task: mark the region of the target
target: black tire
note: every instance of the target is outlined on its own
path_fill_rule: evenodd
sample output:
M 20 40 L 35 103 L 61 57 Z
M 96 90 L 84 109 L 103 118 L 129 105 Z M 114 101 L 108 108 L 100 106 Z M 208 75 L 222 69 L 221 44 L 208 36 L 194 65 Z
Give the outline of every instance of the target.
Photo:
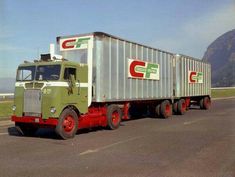
M 186 113 L 187 107 L 186 103 L 184 99 L 180 99 L 178 102 L 177 106 L 177 110 L 178 114 L 182 115 Z
M 200 109 L 204 109 L 204 107 L 203 100 L 205 99 L 201 98 L 199 102 Z
M 209 109 L 211 105 L 211 101 L 209 97 L 204 97 L 200 100 L 199 104 L 201 109 L 205 109 L 205 110 Z
M 204 109 L 208 110 L 209 108 L 210 110 L 211 104 L 211 99 L 209 97 L 205 97 L 204 100 Z
M 110 105 L 107 108 L 107 114 L 108 128 L 111 130 L 117 129 L 120 125 L 120 124 L 122 117 L 122 112 L 120 108 L 116 105 L 112 105 L 114 104 Z
M 158 105 L 156 105 L 155 109 L 155 113 L 156 117 L 160 117 L 161 115 L 161 108 L 160 110 L 161 106 L 159 103 Z
M 35 126 L 31 124 L 21 123 L 15 123 L 15 126 L 19 133 L 24 136 L 34 136 L 36 133 L 38 129 L 38 127 L 35 127 Z
M 172 107 L 171 103 L 167 100 L 166 100 L 162 102 L 160 106 L 160 111 L 162 118 L 167 118 L 171 116 L 172 114 Z
M 155 104 L 153 106 L 152 104 L 149 108 L 150 117 L 155 118 L 159 118 L 160 116 L 160 104 L 156 104 L 158 105 Z
M 55 130 L 58 135 L 63 139 L 67 139 L 72 138 L 74 137 L 77 131 L 78 127 L 78 117 L 76 113 L 73 109 L 68 109 L 67 107 L 61 114 L 59 118 L 58 125 L 57 125 Z

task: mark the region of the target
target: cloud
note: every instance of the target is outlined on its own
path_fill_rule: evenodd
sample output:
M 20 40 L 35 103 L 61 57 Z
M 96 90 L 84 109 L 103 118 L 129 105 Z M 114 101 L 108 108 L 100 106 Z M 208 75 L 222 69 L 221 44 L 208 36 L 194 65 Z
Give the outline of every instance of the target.
M 12 33 L 11 31 L 7 29 L 6 25 L 4 25 L 0 24 L 1 26 L 0 33 L 0 37 L 1 41 L 3 39 L 11 38 L 14 37 L 13 31 Z
M 209 11 L 208 13 L 198 16 L 187 21 L 179 26 L 175 27 L 177 31 L 175 34 L 168 37 L 163 37 L 156 40 L 153 45 L 157 46 L 161 45 L 160 47 L 167 50 L 177 53 L 181 53 L 199 58 L 202 58 L 204 53 L 209 45 L 217 38 L 223 34 L 235 28 L 235 2 L 234 4 L 226 5 L 218 7 L 213 11 Z
M 0 51 L 5 52 L 12 51 L 16 52 L 14 51 L 17 51 L 21 49 L 13 46 L 8 45 L 0 44 Z
M 182 26 L 182 31 L 183 29 L 184 34 L 191 38 L 197 39 L 197 41 L 211 42 L 217 38 L 217 37 L 230 30 L 235 28 L 235 6 L 227 5 L 222 7 L 221 7 L 215 11 L 211 12 L 208 12 L 208 14 L 203 15 L 194 19 L 193 19 Z
M 5 43 L 0 43 L 0 52 L 5 52 L 10 53 L 8 52 L 23 53 L 35 51 L 32 49 L 28 49 L 25 47 L 21 47 L 6 43 L 4 44 Z
M 6 39 L 12 37 L 12 34 L 8 33 L 1 33 L 0 31 L 0 39 L 3 40 L 1 39 Z

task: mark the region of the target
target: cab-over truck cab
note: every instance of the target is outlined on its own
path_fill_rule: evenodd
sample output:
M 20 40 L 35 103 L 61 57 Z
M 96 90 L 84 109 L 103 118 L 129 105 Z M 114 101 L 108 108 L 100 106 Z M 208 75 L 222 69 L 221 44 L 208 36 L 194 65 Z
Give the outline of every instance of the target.
M 25 135 L 29 135 L 35 133 L 39 127 L 48 126 L 56 128 L 56 132 L 63 138 L 66 139 L 74 136 L 78 127 L 78 116 L 81 114 L 86 113 L 88 108 L 87 103 L 88 105 L 87 93 L 88 95 L 87 65 L 64 60 L 51 60 L 47 61 L 37 61 L 32 63 L 26 62 L 18 67 L 17 72 L 15 88 L 15 97 L 13 109 L 14 113 L 12 119 L 15 123 L 17 128 Z

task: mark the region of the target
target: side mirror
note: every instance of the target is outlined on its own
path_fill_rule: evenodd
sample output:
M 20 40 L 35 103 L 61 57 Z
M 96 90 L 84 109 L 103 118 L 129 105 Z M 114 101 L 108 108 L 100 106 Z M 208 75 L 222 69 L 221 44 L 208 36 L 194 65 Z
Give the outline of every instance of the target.
M 75 88 L 75 82 L 76 84 L 75 77 L 75 76 L 71 74 L 69 76 L 69 87 L 73 88 L 74 86 Z
M 69 85 L 68 90 L 68 94 L 70 94 L 68 95 L 73 94 L 73 88 L 74 88 L 76 83 L 74 82 L 76 82 L 75 79 L 74 75 L 70 74 L 69 76 L 68 85 Z

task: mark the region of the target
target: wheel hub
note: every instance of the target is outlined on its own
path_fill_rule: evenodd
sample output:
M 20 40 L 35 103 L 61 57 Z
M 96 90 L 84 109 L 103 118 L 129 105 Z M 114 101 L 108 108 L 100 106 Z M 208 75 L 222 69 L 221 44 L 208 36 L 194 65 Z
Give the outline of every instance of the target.
M 63 122 L 63 127 L 66 132 L 69 132 L 74 128 L 75 124 L 74 118 L 72 116 L 69 116 L 65 117 L 65 118 Z
M 117 125 L 119 123 L 120 117 L 117 111 L 115 111 L 114 113 L 113 111 L 112 117 L 112 121 L 114 125 Z

